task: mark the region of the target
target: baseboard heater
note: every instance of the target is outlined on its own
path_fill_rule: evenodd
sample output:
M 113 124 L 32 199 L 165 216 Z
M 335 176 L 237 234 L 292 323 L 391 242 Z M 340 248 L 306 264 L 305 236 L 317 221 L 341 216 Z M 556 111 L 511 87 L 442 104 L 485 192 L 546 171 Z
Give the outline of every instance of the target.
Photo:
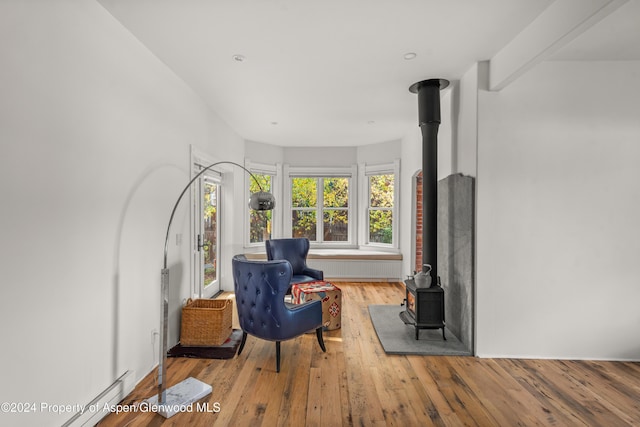
M 336 259 L 308 259 L 307 263 L 310 267 L 322 270 L 326 279 L 340 279 L 350 281 L 372 281 L 377 280 L 400 281 L 402 276 L 402 261 L 392 260 L 358 260 L 350 259 L 346 260 Z
M 69 427 L 92 426 L 96 425 L 99 421 L 111 412 L 107 408 L 120 402 L 128 395 L 132 392 L 135 386 L 135 379 L 132 371 L 126 371 L 123 375 L 118 378 L 115 382 L 102 392 L 94 399 L 86 405 L 86 408 L 93 408 L 93 410 L 85 410 L 84 412 L 75 414 L 72 418 L 65 423 L 62 427 Z
M 314 249 L 307 255 L 307 264 L 312 267 L 323 271 L 325 279 L 330 280 L 357 281 L 402 281 L 402 255 L 397 253 L 388 253 L 358 250 L 322 250 Z M 259 260 L 267 259 L 264 252 L 258 253 L 246 253 L 245 255 L 248 259 Z

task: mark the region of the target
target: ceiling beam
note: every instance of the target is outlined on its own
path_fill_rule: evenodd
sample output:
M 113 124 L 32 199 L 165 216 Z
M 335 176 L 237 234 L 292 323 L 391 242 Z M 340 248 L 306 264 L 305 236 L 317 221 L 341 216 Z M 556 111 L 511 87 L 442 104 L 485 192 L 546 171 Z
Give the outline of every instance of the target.
M 547 9 L 489 61 L 489 89 L 493 91 L 499 91 L 554 53 L 592 26 L 603 19 L 629 0 L 556 0 Z

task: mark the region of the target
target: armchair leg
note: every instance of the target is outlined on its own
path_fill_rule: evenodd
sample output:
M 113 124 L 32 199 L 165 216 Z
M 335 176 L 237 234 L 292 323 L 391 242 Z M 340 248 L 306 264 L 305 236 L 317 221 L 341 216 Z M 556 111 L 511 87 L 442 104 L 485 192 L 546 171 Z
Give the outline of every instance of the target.
M 241 353 L 244 347 L 246 341 L 247 335 L 247 333 L 243 331 L 243 335 L 242 338 L 237 355 L 239 356 Z
M 280 371 L 280 341 L 276 341 L 276 372 L 279 373 Z
M 316 332 L 318 342 L 323 352 L 326 352 L 326 349 L 323 338 L 323 328 L 322 326 L 318 328 L 317 327 Z

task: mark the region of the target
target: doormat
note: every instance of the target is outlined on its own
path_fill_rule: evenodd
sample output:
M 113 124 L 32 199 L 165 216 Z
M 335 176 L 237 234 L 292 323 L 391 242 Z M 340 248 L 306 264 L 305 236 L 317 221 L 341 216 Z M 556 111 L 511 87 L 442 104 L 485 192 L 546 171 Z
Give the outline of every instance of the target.
M 385 353 L 401 355 L 421 355 L 468 356 L 472 354 L 459 339 L 452 334 L 449 330 L 445 327 L 446 342 L 442 337 L 442 330 L 420 329 L 419 334 L 419 340 L 415 340 L 415 327 L 411 325 L 406 325 L 400 318 L 398 314 L 406 309 L 398 305 L 369 305 L 369 311 L 372 323 Z
M 234 357 L 236 353 L 242 337 L 242 331 L 238 329 L 234 329 L 229 337 L 224 343 L 219 346 L 183 346 L 179 343 L 167 352 L 167 357 L 181 357 L 194 358 L 217 359 L 230 359 Z

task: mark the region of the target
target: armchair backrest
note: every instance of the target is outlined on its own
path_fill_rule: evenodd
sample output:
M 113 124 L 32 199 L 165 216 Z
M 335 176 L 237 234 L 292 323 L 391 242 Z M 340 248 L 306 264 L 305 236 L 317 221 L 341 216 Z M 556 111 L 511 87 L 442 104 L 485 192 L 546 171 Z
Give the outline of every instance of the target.
M 286 260 L 264 261 L 251 261 L 240 255 L 235 255 L 232 260 L 235 296 L 240 326 L 243 331 L 263 339 L 272 340 L 288 339 L 290 326 L 293 320 L 291 311 L 285 307 L 284 299 L 292 274 L 291 265 Z
M 283 239 L 273 239 L 265 241 L 266 252 L 268 260 L 288 260 L 292 267 L 292 275 L 302 274 L 306 266 L 307 266 L 306 261 L 310 246 L 309 240 L 306 238 L 287 238 Z

